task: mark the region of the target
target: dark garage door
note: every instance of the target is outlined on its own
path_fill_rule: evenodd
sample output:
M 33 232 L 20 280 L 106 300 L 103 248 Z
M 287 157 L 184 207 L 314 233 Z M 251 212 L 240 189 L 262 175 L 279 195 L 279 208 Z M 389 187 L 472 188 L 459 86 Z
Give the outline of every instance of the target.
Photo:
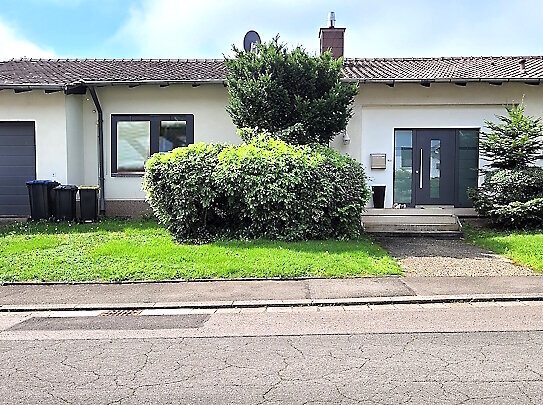
M 27 189 L 25 183 L 26 181 L 35 179 L 36 175 L 35 164 L 35 131 L 34 122 L 0 122 L 0 216 L 25 216 L 30 214 L 29 201 Z

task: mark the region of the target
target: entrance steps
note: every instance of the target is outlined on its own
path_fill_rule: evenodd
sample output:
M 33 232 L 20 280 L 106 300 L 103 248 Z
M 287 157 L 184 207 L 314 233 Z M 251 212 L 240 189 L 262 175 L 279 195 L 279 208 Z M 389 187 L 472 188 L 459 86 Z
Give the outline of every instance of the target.
M 445 208 L 408 208 L 404 209 L 368 209 L 362 216 L 362 223 L 366 232 L 372 234 L 379 236 L 428 236 L 437 237 L 458 238 L 462 236 L 462 227 L 457 215 L 453 213 L 453 210 Z

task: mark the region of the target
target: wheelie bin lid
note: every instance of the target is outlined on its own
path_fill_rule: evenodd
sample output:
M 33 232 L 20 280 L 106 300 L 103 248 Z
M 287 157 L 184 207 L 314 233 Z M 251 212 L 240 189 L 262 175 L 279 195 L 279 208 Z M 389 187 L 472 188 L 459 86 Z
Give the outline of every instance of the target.
M 35 185 L 33 184 L 39 185 L 37 184 L 42 185 L 56 184 L 58 185 L 59 183 L 55 181 L 49 180 L 30 180 L 26 182 L 26 185 Z
M 79 188 L 79 190 L 99 190 L 99 186 L 93 185 L 80 185 Z
M 78 189 L 78 187 L 74 185 L 60 185 L 56 187 L 55 186 L 54 190 L 62 190 L 73 191 L 77 191 Z

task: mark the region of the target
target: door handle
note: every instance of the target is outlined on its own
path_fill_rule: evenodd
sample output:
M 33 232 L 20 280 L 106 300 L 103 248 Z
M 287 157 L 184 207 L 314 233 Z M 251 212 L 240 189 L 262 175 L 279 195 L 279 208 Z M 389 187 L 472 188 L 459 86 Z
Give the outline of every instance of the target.
M 423 150 L 421 147 L 420 152 L 420 159 L 419 178 L 419 188 L 422 189 L 423 187 Z

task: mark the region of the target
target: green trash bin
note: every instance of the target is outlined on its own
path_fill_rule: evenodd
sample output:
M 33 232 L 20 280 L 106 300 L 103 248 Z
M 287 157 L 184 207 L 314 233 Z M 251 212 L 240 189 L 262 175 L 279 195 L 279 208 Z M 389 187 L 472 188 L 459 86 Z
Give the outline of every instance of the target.
M 58 221 L 74 221 L 76 218 L 76 196 L 78 189 L 78 187 L 74 185 L 60 185 L 54 188 L 55 193 L 56 205 L 55 219 Z
M 80 206 L 80 218 L 82 222 L 96 222 L 98 219 L 98 202 L 99 186 L 79 186 Z

